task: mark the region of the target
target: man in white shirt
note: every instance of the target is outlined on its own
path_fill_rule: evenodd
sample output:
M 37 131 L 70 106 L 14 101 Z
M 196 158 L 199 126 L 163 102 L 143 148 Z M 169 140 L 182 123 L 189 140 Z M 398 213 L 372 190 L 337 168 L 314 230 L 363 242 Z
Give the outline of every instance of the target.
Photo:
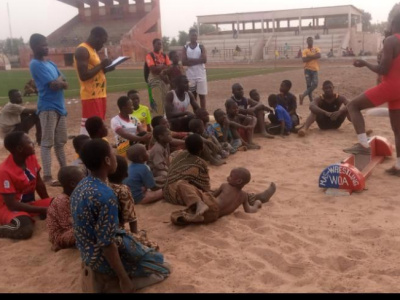
M 206 95 L 208 94 L 207 77 L 205 65 L 207 62 L 207 55 L 206 50 L 203 45 L 200 45 L 197 41 L 198 35 L 196 29 L 192 29 L 189 31 L 190 43 L 185 46 L 182 55 L 182 64 L 187 67 L 186 75 L 189 80 L 190 90 L 197 100 L 197 94 L 199 95 L 201 108 L 206 109 Z

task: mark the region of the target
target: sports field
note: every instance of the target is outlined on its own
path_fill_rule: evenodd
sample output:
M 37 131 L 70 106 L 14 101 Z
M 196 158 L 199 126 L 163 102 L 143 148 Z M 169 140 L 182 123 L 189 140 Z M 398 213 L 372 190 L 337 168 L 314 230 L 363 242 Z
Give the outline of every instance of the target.
M 143 70 L 132 69 L 130 70 L 118 70 L 107 75 L 108 82 L 107 87 L 109 93 L 126 91 L 130 89 L 136 89 L 140 90 L 146 87 L 143 76 Z M 280 72 L 289 68 L 256 68 L 216 68 L 208 69 L 208 80 L 212 81 L 251 76 Z M 14 70 L 10 71 L 0 71 L 0 105 L 2 105 L 8 101 L 8 91 L 13 88 L 23 90 L 25 85 L 31 77 L 28 70 Z M 61 71 L 66 77 L 70 85 L 69 89 L 66 92 L 66 98 L 74 98 L 79 96 L 79 85 L 76 72 L 70 69 Z M 37 101 L 36 96 L 32 95 L 31 97 L 26 97 L 25 101 Z

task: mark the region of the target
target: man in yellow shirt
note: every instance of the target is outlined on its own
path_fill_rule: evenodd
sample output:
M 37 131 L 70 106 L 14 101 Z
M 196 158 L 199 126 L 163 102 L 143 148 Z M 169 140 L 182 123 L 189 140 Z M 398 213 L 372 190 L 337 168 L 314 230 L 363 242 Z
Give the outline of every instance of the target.
M 304 49 L 302 54 L 302 58 L 305 65 L 304 70 L 305 68 L 305 74 L 307 89 L 304 93 L 299 96 L 300 101 L 300 105 L 303 105 L 304 98 L 308 95 L 311 103 L 313 100 L 312 92 L 318 87 L 318 82 L 319 60 L 321 57 L 320 49 L 318 47 L 314 47 L 313 44 L 314 41 L 312 37 L 308 37 L 307 40 L 308 48 Z
M 134 112 L 133 110 L 132 116 L 139 120 L 142 126 L 142 129 L 147 131 L 148 132 L 152 132 L 151 123 L 152 117 L 150 111 L 148 107 L 140 104 L 140 101 L 139 92 L 135 90 L 132 90 L 127 93 L 128 98 L 132 100 L 133 106 Z
M 105 73 L 114 70 L 114 68 L 108 69 L 105 68 L 112 63 L 107 57 L 101 61 L 97 52 L 101 50 L 108 39 L 108 35 L 105 29 L 101 27 L 94 27 L 91 31 L 90 35 L 86 42 L 79 45 L 76 50 L 74 58 L 75 65 L 80 83 L 80 94 L 82 102 L 82 111 L 81 134 L 88 134 L 85 128 L 86 119 L 97 116 L 104 120 L 106 115 L 106 99 L 107 95 L 106 90 L 106 78 Z

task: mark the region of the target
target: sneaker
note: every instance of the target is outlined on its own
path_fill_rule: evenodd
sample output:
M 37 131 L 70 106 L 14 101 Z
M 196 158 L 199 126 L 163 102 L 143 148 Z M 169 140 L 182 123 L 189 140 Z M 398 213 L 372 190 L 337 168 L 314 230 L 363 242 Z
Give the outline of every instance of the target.
M 393 176 L 397 176 L 400 177 L 400 169 L 397 169 L 395 166 L 385 171 L 388 174 Z
M 346 153 L 357 155 L 371 155 L 371 148 L 366 148 L 359 143 L 358 143 L 353 146 L 353 147 L 346 149 L 342 150 Z

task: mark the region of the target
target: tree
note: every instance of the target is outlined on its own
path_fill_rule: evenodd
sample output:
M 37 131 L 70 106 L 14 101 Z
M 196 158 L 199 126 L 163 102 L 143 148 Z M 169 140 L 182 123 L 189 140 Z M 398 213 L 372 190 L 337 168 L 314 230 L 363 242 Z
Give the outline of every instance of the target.
M 175 37 L 173 38 L 172 39 L 170 45 L 171 46 L 178 46 L 178 42 Z
M 382 23 L 373 24 L 371 25 L 370 30 L 371 32 L 375 32 L 380 33 L 383 35 L 384 35 L 387 28 L 388 27 L 387 22 L 380 22 Z
M 189 40 L 189 36 L 187 32 L 183 31 L 179 31 L 178 42 L 179 45 L 182 46 L 186 45 L 187 41 Z
M 371 14 L 362 10 L 363 14 L 362 15 L 362 29 L 365 33 L 366 32 L 370 30 L 372 17 Z
M 212 33 L 216 33 L 218 31 L 216 27 L 217 26 L 215 26 L 211 24 L 201 24 L 199 29 L 200 35 L 202 35 Z M 196 29 L 197 31 L 197 24 L 196 21 L 190 29 Z
M 24 42 L 22 37 L 18 39 L 16 38 L 12 38 L 14 39 L 7 38 L 5 42 L 4 48 L 4 52 L 5 54 L 14 55 L 18 55 L 19 53 L 19 47 L 24 45 Z
M 165 36 L 162 37 L 163 51 L 165 52 L 169 51 L 170 42 L 170 38 Z

